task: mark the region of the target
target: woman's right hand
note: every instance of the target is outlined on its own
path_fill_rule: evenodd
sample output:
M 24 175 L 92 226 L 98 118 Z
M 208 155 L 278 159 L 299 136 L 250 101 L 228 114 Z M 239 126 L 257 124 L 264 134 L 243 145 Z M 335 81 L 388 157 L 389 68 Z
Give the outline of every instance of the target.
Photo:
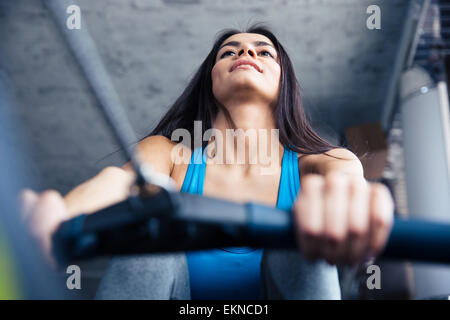
M 63 198 L 60 193 L 54 190 L 47 190 L 39 194 L 29 189 L 23 190 L 20 195 L 20 201 L 22 213 L 25 217 L 26 223 L 32 235 L 39 244 L 47 261 L 53 266 L 57 266 L 52 254 L 52 236 L 63 221 L 73 218 L 83 213 L 90 214 L 127 198 L 129 194 L 130 188 L 134 180 L 134 173 L 117 167 L 106 167 L 95 176 L 76 187 L 67 194 Z
M 51 266 L 55 267 L 56 263 L 52 254 L 52 236 L 62 222 L 70 218 L 70 216 L 63 198 L 59 192 L 52 190 L 45 191 L 39 194 L 29 189 L 25 189 L 20 194 L 20 198 L 21 212 L 31 234 L 38 243 L 45 258 Z
M 83 213 L 87 215 L 126 199 L 135 180 L 135 173 L 129 164 L 125 164 L 122 168 L 112 166 L 104 168 L 94 177 L 77 186 L 63 197 L 58 191 L 48 190 L 38 194 L 28 189 L 22 191 L 20 195 L 22 213 L 27 217 L 26 221 L 33 236 L 39 243 L 47 260 L 55 267 L 55 263 L 52 253 L 52 236 L 62 222 L 75 217 Z M 156 172 L 169 176 L 173 166 L 171 155 L 172 149 L 175 144 L 163 136 L 151 136 L 141 141 L 138 146 L 142 161 L 150 163 Z

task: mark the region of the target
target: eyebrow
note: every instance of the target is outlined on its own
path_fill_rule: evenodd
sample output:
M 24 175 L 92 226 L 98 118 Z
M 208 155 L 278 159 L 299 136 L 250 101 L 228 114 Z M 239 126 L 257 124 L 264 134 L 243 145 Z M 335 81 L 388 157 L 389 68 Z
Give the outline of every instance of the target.
M 231 46 L 238 47 L 240 44 L 240 42 L 236 41 L 231 41 L 229 42 L 228 42 L 219 47 L 219 50 L 224 47 L 227 46 Z M 264 41 L 256 41 L 252 43 L 256 46 L 269 46 L 275 49 L 271 44 Z

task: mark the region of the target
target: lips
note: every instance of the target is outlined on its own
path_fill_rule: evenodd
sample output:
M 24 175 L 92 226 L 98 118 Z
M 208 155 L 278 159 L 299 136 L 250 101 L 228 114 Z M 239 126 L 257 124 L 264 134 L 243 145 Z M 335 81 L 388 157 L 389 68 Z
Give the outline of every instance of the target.
M 234 71 L 236 68 L 242 65 L 248 65 L 252 67 L 257 71 L 261 73 L 262 71 L 260 67 L 254 62 L 246 59 L 242 59 L 238 60 L 233 64 L 231 69 L 230 72 Z

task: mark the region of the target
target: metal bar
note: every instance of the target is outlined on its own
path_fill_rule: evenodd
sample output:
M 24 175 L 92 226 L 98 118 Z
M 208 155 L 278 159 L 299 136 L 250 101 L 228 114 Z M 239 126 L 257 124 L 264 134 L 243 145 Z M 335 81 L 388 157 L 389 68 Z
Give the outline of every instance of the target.
M 84 23 L 81 29 L 70 30 L 66 24 L 67 15 L 66 11 L 68 6 L 72 5 L 74 1 L 62 0 L 42 0 L 53 15 L 60 29 L 70 48 L 81 68 L 86 79 L 99 103 L 102 112 L 115 138 L 124 151 L 134 167 L 137 177 L 137 182 L 140 186 L 148 180 L 148 176 L 143 172 L 142 167 L 132 144 L 136 142 L 136 136 L 129 122 L 121 102 L 109 75 L 99 54 L 94 41 L 87 30 L 86 23 Z
M 407 61 L 406 66 L 408 68 L 412 65 L 419 41 L 421 34 L 420 29 L 421 31 L 425 21 L 427 11 L 429 7 L 431 0 L 424 0 L 421 11 L 419 20 L 417 25 L 416 30 L 409 54 L 409 57 Z
M 411 0 L 409 5 L 406 19 L 403 26 L 401 39 L 395 60 L 393 70 L 388 85 L 386 97 L 383 104 L 381 119 L 381 123 L 385 131 L 388 132 L 390 128 L 392 120 L 392 117 L 395 111 L 395 97 L 396 99 L 398 85 L 401 74 L 404 69 L 405 64 L 408 58 L 408 51 L 410 47 L 412 39 L 417 32 L 417 22 L 419 18 L 420 4 L 415 0 Z

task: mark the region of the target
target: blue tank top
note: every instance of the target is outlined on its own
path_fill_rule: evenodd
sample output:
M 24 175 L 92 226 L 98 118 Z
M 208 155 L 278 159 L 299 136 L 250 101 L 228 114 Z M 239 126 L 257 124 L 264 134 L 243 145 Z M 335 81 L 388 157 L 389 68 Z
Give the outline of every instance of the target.
M 186 253 L 189 275 L 192 300 L 206 299 L 229 300 L 260 299 L 260 267 L 263 249 L 256 249 L 248 247 L 229 247 L 198 251 L 190 251 Z M 283 155 L 277 202 L 277 209 L 290 210 L 300 189 L 300 184 L 297 153 L 290 150 L 285 147 Z M 190 163 L 188 167 L 181 191 L 202 195 L 206 166 L 206 151 L 204 154 L 201 148 L 196 148 L 192 154 Z

